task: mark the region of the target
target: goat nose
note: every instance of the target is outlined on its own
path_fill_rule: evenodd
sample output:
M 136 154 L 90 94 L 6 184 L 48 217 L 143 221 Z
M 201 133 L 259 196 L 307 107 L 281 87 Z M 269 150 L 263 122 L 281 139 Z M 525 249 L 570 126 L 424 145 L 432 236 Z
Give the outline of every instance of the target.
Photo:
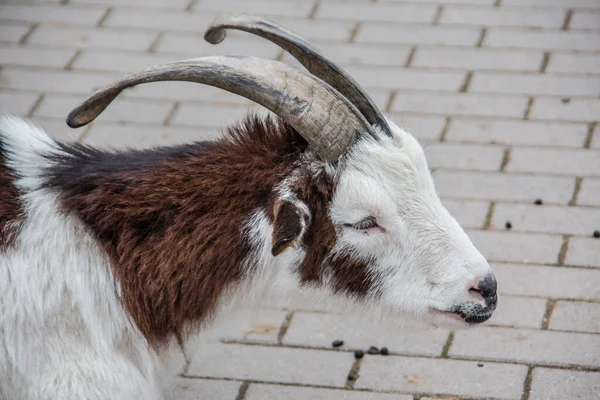
M 492 303 L 496 301 L 497 297 L 497 282 L 495 277 L 493 274 L 489 274 L 479 281 L 470 289 L 470 293 L 476 297 L 483 298 L 488 304 L 488 302 Z

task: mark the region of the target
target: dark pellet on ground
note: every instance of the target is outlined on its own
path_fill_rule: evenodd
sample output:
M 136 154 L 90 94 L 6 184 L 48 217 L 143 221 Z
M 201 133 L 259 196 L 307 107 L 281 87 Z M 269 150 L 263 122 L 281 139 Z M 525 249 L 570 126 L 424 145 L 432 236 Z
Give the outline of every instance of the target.
M 485 365 L 481 363 L 478 363 L 477 365 L 478 367 L 482 367 Z
M 360 359 L 364 357 L 364 352 L 361 350 L 357 350 L 354 352 L 354 356 L 356 359 Z
M 535 205 L 542 205 L 543 203 L 542 199 L 536 199 L 534 202 Z
M 351 381 L 356 381 L 354 380 L 358 379 L 359 375 L 355 372 L 350 372 L 347 377 L 347 379 Z
M 600 238 L 600 232 L 599 230 L 595 230 L 593 233 L 593 237 L 596 238 Z
M 384 355 L 388 355 L 389 353 L 389 351 L 387 347 L 382 347 L 380 351 L 381 354 Z
M 380 352 L 380 351 L 377 347 L 373 346 L 371 346 L 367 351 L 368 354 L 373 354 L 371 355 L 379 354 Z
M 508 220 L 505 224 L 505 228 L 509 230 L 512 228 L 512 223 L 509 221 Z
M 332 345 L 334 348 L 341 347 L 344 343 L 344 341 L 342 340 L 334 340 L 332 343 Z

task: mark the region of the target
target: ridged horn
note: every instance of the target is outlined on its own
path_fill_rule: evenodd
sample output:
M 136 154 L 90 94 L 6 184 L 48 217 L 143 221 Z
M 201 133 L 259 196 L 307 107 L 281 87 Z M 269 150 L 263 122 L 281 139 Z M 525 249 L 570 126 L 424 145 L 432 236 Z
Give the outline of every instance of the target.
M 247 98 L 267 108 L 279 116 L 297 130 L 307 141 L 310 147 L 325 161 L 333 161 L 343 154 L 354 142 L 358 133 L 371 132 L 371 127 L 359 111 L 328 84 L 302 70 L 276 61 L 253 57 L 208 56 L 158 65 L 128 76 L 96 92 L 68 115 L 67 124 L 73 128 L 85 125 L 94 120 L 123 90 L 143 83 L 163 81 L 188 81 L 214 86 Z
M 235 29 L 251 33 L 262 37 L 274 43 L 289 53 L 305 67 L 309 72 L 327 82 L 356 106 L 370 124 L 377 125 L 387 134 L 391 136 L 389 125 L 377 106 L 366 92 L 349 74 L 327 57 L 319 52 L 315 47 L 299 35 L 268 19 L 259 16 L 244 14 L 234 14 L 220 16 L 206 29 L 204 37 L 209 43 L 218 44 L 226 38 L 226 29 Z

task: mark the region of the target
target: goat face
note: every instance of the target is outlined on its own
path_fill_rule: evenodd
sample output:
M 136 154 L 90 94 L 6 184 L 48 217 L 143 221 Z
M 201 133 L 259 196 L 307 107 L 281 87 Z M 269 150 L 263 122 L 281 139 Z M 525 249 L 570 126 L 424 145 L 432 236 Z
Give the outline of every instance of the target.
M 491 316 L 497 301 L 496 282 L 489 265 L 459 225 L 442 204 L 436 192 L 423 150 L 418 142 L 409 134 L 388 120 L 393 136 L 380 135 L 375 139 L 367 135 L 355 144 L 338 167 L 323 173 L 331 175 L 333 188 L 328 202 L 314 205 L 314 198 L 299 200 L 301 190 L 297 181 L 280 191 L 275 204 L 272 254 L 277 255 L 304 249 L 300 258 L 288 265 L 300 286 L 317 287 L 344 297 L 357 300 L 357 304 L 370 306 L 371 311 L 391 313 L 409 321 L 457 327 L 483 322 Z M 314 209 L 324 204 L 326 211 Z

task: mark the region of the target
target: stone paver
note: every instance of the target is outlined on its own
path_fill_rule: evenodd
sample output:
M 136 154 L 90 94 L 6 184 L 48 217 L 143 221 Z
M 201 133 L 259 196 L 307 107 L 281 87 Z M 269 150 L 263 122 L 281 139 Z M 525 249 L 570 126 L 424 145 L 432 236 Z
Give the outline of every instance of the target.
M 551 298 L 600 300 L 600 270 L 594 270 L 583 268 L 564 268 L 517 264 L 505 264 L 495 263 L 493 269 L 498 281 L 502 282 L 499 286 L 500 293 L 528 296 L 535 296 Z
M 574 237 L 570 239 L 569 247 L 565 261 L 566 264 L 578 265 L 590 267 L 600 267 L 600 238 L 596 238 L 592 237 L 593 231 L 589 229 L 588 234 L 589 237 Z M 593 230 L 600 230 L 600 220 L 595 220 Z
M 113 148 L 159 146 L 219 137 L 227 125 L 238 122 L 248 111 L 264 113 L 264 109 L 239 96 L 209 86 L 178 82 L 153 83 L 126 90 L 93 124 L 73 131 L 65 125 L 65 115 L 88 95 L 126 73 L 160 63 L 208 55 L 250 55 L 274 59 L 298 66 L 294 59 L 272 43 L 245 32 L 231 31 L 218 47 L 203 40 L 204 29 L 219 13 L 250 12 L 265 15 L 302 35 L 364 85 L 377 106 L 424 145 L 441 199 L 492 265 L 498 281 L 500 297 L 497 312 L 484 326 L 459 331 L 410 329 L 389 318 L 379 323 L 332 310 L 331 303 L 308 298 L 292 301 L 275 294 L 268 296 L 256 318 L 245 319 L 257 310 L 230 317 L 216 336 L 221 342 L 204 345 L 189 354 L 191 361 L 184 377 L 176 377 L 167 388 L 167 399 L 262 400 L 279 399 L 414 400 L 466 399 L 591 400 L 600 398 L 600 240 L 591 236 L 600 226 L 600 0 L 232 0 L 0 0 L 0 111 L 26 116 L 57 139 Z M 392 354 L 386 357 L 368 355 L 356 365 L 352 349 L 386 345 Z M 360 376 L 346 388 L 348 374 L 354 364 Z M 340 350 L 330 348 L 334 338 L 346 341 Z M 532 365 L 531 382 L 525 377 Z
M 526 367 L 506 364 L 486 363 L 480 368 L 477 362 L 449 360 L 437 360 L 418 358 L 392 357 L 380 357 L 366 357 L 361 366 L 360 377 L 357 381 L 355 387 L 384 390 L 392 390 L 415 393 L 429 393 L 465 396 L 489 397 L 505 399 L 519 399 L 526 373 Z
M 359 318 L 354 319 L 343 315 L 334 315 L 319 313 L 296 312 L 293 317 L 289 328 L 283 340 L 284 344 L 315 347 L 330 348 L 333 340 L 344 340 L 344 344 L 340 349 L 362 349 L 366 351 L 370 346 L 387 347 L 391 353 L 429 355 L 433 356 L 440 355 L 448 337 L 449 332 L 443 329 L 433 330 L 426 332 L 415 331 L 411 332 L 398 331 L 398 327 L 393 324 L 374 321 L 365 322 Z
M 532 387 L 529 400 L 545 400 L 553 398 L 560 399 L 582 399 L 596 400 L 600 398 L 600 373 L 594 372 L 587 372 L 571 371 L 543 368 L 535 368 L 533 374 Z
M 304 387 L 281 386 L 271 385 L 263 385 L 251 384 L 246 395 L 246 400 L 278 400 L 282 399 L 291 400 L 327 400 L 331 399 L 350 400 L 413 400 L 412 396 L 408 395 L 378 393 L 380 394 L 352 391 L 354 392 L 326 389 L 319 389 Z
M 594 333 L 600 333 L 600 304 L 596 303 L 561 301 L 558 301 L 553 310 L 551 320 L 548 329 L 571 331 L 576 331 Z
M 166 400 L 195 400 L 199 398 L 212 399 L 235 400 L 240 389 L 241 383 L 237 382 L 217 380 L 187 379 L 189 378 L 176 378 L 170 386 Z
M 600 361 L 600 335 L 578 333 L 493 327 L 483 327 L 479 329 L 456 332 L 449 354 L 452 356 L 473 359 L 483 359 L 519 362 L 533 362 L 546 365 L 561 366 L 573 366 L 596 367 Z
M 351 353 L 288 348 L 249 346 L 237 344 L 226 344 L 222 345 L 214 344 L 193 355 L 192 361 L 186 373 L 189 377 L 231 378 L 242 380 L 256 380 L 266 382 L 276 382 L 337 387 L 343 387 L 354 358 Z M 218 358 L 226 362 L 215 362 Z
M 499 203 L 495 205 L 492 221 L 492 226 L 496 229 L 503 229 L 507 221 L 511 222 L 513 231 L 538 232 L 591 236 L 593 231 L 597 228 L 600 223 L 600 209 L 592 209 L 580 207 L 574 207 L 547 205 L 536 205 Z
M 499 120 L 479 118 L 468 118 L 454 117 L 445 136 L 448 141 L 473 142 L 514 145 L 554 146 L 583 148 L 588 132 L 588 126 L 583 123 L 548 122 L 515 120 Z
M 499 173 L 482 173 L 462 171 L 451 171 L 439 170 L 434 173 L 438 192 L 441 196 L 453 198 L 461 198 L 505 201 L 515 201 L 531 203 L 538 198 L 542 198 L 551 203 L 566 204 L 571 200 L 576 180 L 572 178 L 541 175 L 511 174 Z

